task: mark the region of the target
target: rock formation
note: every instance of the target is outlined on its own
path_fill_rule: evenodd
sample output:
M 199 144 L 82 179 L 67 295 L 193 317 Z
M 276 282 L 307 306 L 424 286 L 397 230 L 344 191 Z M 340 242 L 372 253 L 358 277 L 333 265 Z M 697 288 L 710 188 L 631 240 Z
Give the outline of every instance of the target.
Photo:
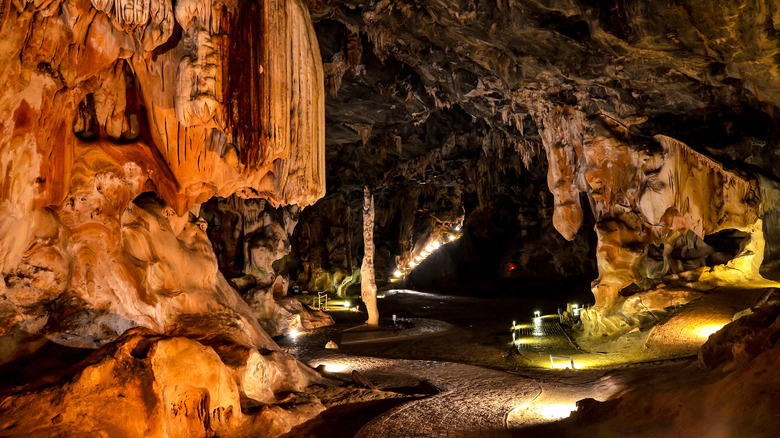
M 4 2 L 0 31 L 0 79 L 5 86 L 0 97 L 0 261 L 0 320 L 0 361 L 7 362 L 31 353 L 49 341 L 75 348 L 104 347 L 70 378 L 49 392 L 10 395 L 2 401 L 2 417 L 31 420 L 4 424 L 4 434 L 102 434 L 237 435 L 252 422 L 280 423 L 266 434 L 278 434 L 319 411 L 317 407 L 296 413 L 276 407 L 275 391 L 302 391 L 315 375 L 279 349 L 258 323 L 258 304 L 252 310 L 221 273 L 199 209 L 211 196 L 261 197 L 271 205 L 309 205 L 324 194 L 324 87 L 319 50 L 307 10 L 298 0 L 263 2 L 141 0 L 133 3 L 96 1 Z M 131 411 L 111 431 L 102 391 L 132 394 L 142 412 Z M 255 269 L 269 261 L 250 248 L 249 272 L 264 280 Z M 269 405 L 269 415 L 242 414 L 242 405 Z M 104 346 L 135 326 L 148 328 L 110 345 Z M 77 426 L 73 423 L 86 415 L 93 423 Z
M 583 216 L 580 193 L 586 193 L 595 219 L 598 238 L 597 258 L 600 276 L 594 283 L 595 307 L 585 312 L 583 320 L 592 327 L 601 316 L 613 313 L 626 299 L 619 294 L 630 295 L 627 286 L 638 283 L 647 289 L 668 275 L 686 272 L 687 285 L 697 288 L 723 286 L 759 285 L 764 281 L 758 271 L 763 259 L 764 247 L 760 193 L 757 180 L 726 169 L 719 163 L 676 140 L 660 135 L 649 141 L 638 144 L 626 135 L 627 127 L 613 118 L 606 117 L 598 124 L 589 124 L 579 111 L 564 107 L 550 111 L 540 110 L 537 115 L 543 142 L 548 156 L 548 184 L 555 197 L 554 225 L 564 237 L 571 240 L 581 225 Z M 707 243 L 707 238 L 727 230 L 744 233 L 736 250 L 716 247 L 714 242 Z M 624 141 L 617 137 L 624 132 Z
M 362 246 L 362 220 L 360 204 L 353 205 L 352 200 L 342 193 L 333 193 L 326 196 L 313 206 L 302 211 L 300 220 L 291 239 L 292 253 L 291 260 L 297 263 L 290 265 L 291 277 L 301 291 L 315 293 L 321 291 L 337 294 L 344 299 L 347 287 L 360 283 L 359 251 Z
M 143 328 L 134 328 L 63 373 L 67 383 L 41 388 L 39 381 L 23 387 L 17 395 L 6 397 L 0 403 L 1 427 L 6 436 L 100 436 L 277 436 L 325 409 L 318 400 L 311 398 L 292 403 L 292 408 L 285 409 L 274 405 L 279 401 L 274 394 L 303 391 L 311 379 L 319 378 L 313 370 L 304 368 L 288 355 L 277 352 L 263 352 L 219 340 L 219 346 L 211 347 L 188 337 L 167 337 Z M 257 410 L 246 410 L 247 402 Z
M 208 225 L 208 234 L 218 258 L 220 270 L 234 288 L 242 294 L 266 332 L 273 336 L 288 333 L 294 329 L 300 332 L 331 324 L 333 319 L 321 312 L 310 310 L 288 294 L 290 280 L 285 264 L 286 258 L 290 251 L 290 239 L 299 217 L 299 208 L 295 206 L 272 208 L 264 199 L 242 199 L 235 196 L 226 199 L 214 198 L 202 206 L 201 215 Z
M 361 297 L 366 307 L 368 315 L 368 319 L 365 323 L 371 326 L 378 326 L 379 322 L 379 318 L 377 304 L 377 288 L 375 280 L 374 267 L 374 222 L 375 210 L 373 197 L 368 187 L 364 187 L 363 216 L 363 226 L 364 252 L 361 267 Z
M 599 265 L 594 318 L 620 313 L 626 298 L 667 284 L 678 289 L 644 297 L 661 306 L 682 302 L 715 285 L 761 286 L 775 261 L 774 181 L 780 176 L 776 155 L 780 74 L 772 54 L 779 50 L 777 6 L 765 2 L 749 5 L 692 0 L 673 3 L 659 1 L 446 2 L 370 1 L 309 3 L 320 40 L 328 87 L 327 116 L 330 171 L 340 179 L 333 189 L 353 192 L 369 177 L 377 197 L 377 217 L 394 217 L 393 193 L 437 192 L 437 198 L 464 205 L 464 241 L 448 263 L 452 269 L 437 261 L 442 280 L 477 265 L 469 252 L 480 245 L 472 237 L 492 233 L 479 225 L 499 223 L 502 205 L 528 203 L 522 192 L 546 176 L 554 202 L 540 195 L 533 201 L 536 212 L 546 212 L 562 236 L 575 242 L 571 259 L 551 227 L 531 226 L 525 214 L 505 223 L 517 229 L 516 235 L 496 229 L 487 241 L 502 241 L 500 257 L 480 267 L 483 277 L 500 276 L 516 278 L 538 272 L 591 274 L 590 266 Z M 430 235 L 415 228 L 410 246 L 383 238 L 382 226 L 378 226 L 377 248 L 386 247 L 398 267 L 414 261 L 413 245 L 427 247 Z M 378 282 L 393 274 L 377 263 Z M 387 228 L 404 229 L 404 219 L 389 220 Z M 404 211 L 418 208 L 414 194 Z M 446 194 L 445 187 L 460 189 L 460 195 Z

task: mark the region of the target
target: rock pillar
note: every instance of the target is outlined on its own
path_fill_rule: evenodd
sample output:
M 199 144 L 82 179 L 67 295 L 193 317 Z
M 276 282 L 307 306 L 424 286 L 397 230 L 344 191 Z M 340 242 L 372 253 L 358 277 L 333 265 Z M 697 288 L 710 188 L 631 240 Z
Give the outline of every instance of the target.
M 366 323 L 373 326 L 378 326 L 377 289 L 375 281 L 374 268 L 374 243 L 373 239 L 374 217 L 375 213 L 373 196 L 371 194 L 368 187 L 364 187 L 363 221 L 364 255 L 361 267 L 361 297 L 366 306 L 368 314 L 368 319 Z

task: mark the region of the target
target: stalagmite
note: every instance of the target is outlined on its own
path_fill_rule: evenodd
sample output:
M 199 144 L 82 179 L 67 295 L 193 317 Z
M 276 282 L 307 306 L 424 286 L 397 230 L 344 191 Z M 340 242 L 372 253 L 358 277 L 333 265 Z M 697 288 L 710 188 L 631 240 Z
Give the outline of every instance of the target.
M 363 220 L 364 254 L 363 261 L 361 267 L 361 297 L 366 306 L 368 314 L 368 319 L 366 323 L 373 326 L 378 326 L 377 289 L 375 281 L 374 268 L 374 220 L 375 212 L 373 196 L 369 191 L 368 187 L 364 187 Z

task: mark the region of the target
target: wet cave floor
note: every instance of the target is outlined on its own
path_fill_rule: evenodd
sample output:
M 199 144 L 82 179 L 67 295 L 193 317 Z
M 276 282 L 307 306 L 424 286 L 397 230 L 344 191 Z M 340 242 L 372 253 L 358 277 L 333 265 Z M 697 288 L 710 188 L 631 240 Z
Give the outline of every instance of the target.
M 693 382 L 701 373 L 696 360 L 697 346 L 669 343 L 647 348 L 647 333 L 632 333 L 617 340 L 606 339 L 589 343 L 587 352 L 577 345 L 577 331 L 559 326 L 556 309 L 570 302 L 586 303 L 589 291 L 567 285 L 549 286 L 558 288 L 545 294 L 544 285 L 532 285 L 482 294 L 479 284 L 450 294 L 402 290 L 385 292 L 379 302 L 381 325 L 385 333 L 409 331 L 413 336 L 380 336 L 374 341 L 354 336 L 355 327 L 362 324 L 366 316 L 363 312 L 332 311 L 335 325 L 302 334 L 296 338 L 286 337 L 277 340 L 282 347 L 312 367 L 324 367 L 324 375 L 346 382 L 352 382 L 351 373 L 356 370 L 376 388 L 399 393 L 401 398 L 334 405 L 317 418 L 291 431 L 287 436 L 335 437 L 340 436 L 377 437 L 410 437 L 535 436 L 542 431 L 550 436 L 569 436 L 564 419 L 576 408 L 576 401 L 588 398 L 603 401 L 630 388 L 656 385 L 673 387 L 680 381 Z M 514 322 L 536 337 L 530 345 L 513 346 L 510 329 Z M 551 355 L 560 357 L 554 364 L 560 366 L 574 360 L 576 370 L 551 368 Z M 324 349 L 330 339 L 338 344 L 339 349 Z M 554 433 L 544 428 L 557 421 L 559 426 Z M 397 324 L 407 329 L 393 329 L 392 315 L 396 316 Z M 533 321 L 536 310 L 547 316 Z M 431 326 L 436 334 L 417 329 Z

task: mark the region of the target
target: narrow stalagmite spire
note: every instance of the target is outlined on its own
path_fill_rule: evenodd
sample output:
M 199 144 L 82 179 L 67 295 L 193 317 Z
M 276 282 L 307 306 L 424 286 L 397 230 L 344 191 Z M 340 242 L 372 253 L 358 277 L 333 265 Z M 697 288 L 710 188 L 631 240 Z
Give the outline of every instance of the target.
M 374 243 L 373 239 L 374 217 L 375 212 L 374 207 L 374 201 L 368 187 L 364 187 L 363 222 L 364 250 L 364 255 L 361 268 L 361 297 L 366 306 L 368 314 L 368 319 L 366 323 L 373 326 L 378 326 L 377 289 L 375 281 L 374 268 Z

